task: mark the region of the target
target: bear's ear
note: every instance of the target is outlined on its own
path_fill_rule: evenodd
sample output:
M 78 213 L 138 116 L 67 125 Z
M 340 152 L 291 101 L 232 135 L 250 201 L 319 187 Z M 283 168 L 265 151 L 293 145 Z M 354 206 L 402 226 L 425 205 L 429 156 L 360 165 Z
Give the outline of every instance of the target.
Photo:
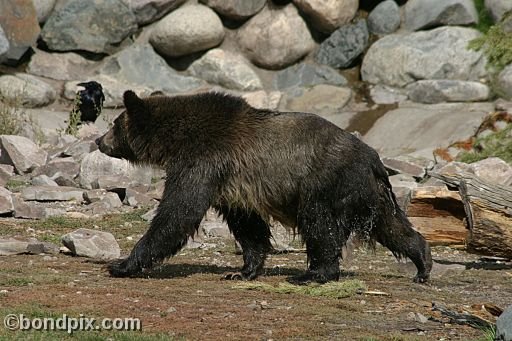
M 123 97 L 124 105 L 128 112 L 129 113 L 135 113 L 143 111 L 145 107 L 144 101 L 136 95 L 133 91 L 129 90 L 124 93 Z

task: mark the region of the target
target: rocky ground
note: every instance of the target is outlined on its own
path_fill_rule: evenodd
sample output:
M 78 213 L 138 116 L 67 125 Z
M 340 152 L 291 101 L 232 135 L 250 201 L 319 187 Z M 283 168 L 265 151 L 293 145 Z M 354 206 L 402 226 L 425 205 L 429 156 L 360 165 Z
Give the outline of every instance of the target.
M 434 248 L 435 264 L 430 284 L 425 285 L 413 284 L 414 266 L 410 263 L 397 263 L 387 250 L 379 247 L 375 253 L 363 248 L 355 250 L 343 263 L 344 273 L 341 283 L 359 281 L 362 289 L 351 292 L 341 298 L 326 296 L 313 296 L 298 292 L 275 292 L 270 288 L 284 285 L 287 277 L 305 270 L 305 254 L 300 251 L 271 255 L 267 263 L 265 273 L 257 282 L 271 287 L 260 290 L 245 286 L 246 282 L 236 282 L 221 280 L 223 274 L 237 270 L 242 264 L 241 256 L 236 254 L 233 238 L 206 236 L 201 232 L 196 242 L 144 278 L 113 279 L 106 274 L 104 261 L 56 253 L 0 257 L 0 314 L 17 313 L 32 317 L 58 317 L 64 314 L 97 318 L 136 317 L 141 319 L 144 337 L 138 332 L 76 332 L 74 338 L 92 340 L 111 336 L 117 339 L 156 340 L 178 339 L 197 340 L 237 339 L 280 340 L 340 339 L 349 340 L 488 340 L 489 330 L 456 323 L 446 315 L 432 308 L 432 304 L 459 313 L 465 312 L 494 323 L 493 309 L 505 308 L 512 300 L 512 263 L 481 258 L 459 250 L 442 247 Z M 81 227 L 112 232 L 120 244 L 123 254 L 127 254 L 147 225 L 137 214 L 106 216 L 100 219 L 51 219 L 39 222 L 5 219 L 1 221 L 5 233 L 57 242 L 60 236 Z M 71 338 L 64 332 L 41 333 L 36 331 L 14 332 L 0 328 L 0 339 L 49 340 Z

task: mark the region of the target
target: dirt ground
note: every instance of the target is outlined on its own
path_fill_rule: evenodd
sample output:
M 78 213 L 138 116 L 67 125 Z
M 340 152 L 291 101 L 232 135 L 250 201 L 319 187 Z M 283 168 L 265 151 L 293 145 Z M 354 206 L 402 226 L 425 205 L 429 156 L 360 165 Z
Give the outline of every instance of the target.
M 101 331 L 77 332 L 72 336 L 87 340 L 117 339 L 126 340 L 241 340 L 489 340 L 489 331 L 455 323 L 439 312 L 432 310 L 432 303 L 441 304 L 454 311 L 468 311 L 493 321 L 493 317 L 480 309 L 483 304 L 504 308 L 512 302 L 512 263 L 481 260 L 478 256 L 445 247 L 433 248 L 435 264 L 431 282 L 427 285 L 413 284 L 414 266 L 410 263 L 398 263 L 386 249 L 378 247 L 376 253 L 363 249 L 355 250 L 351 259 L 342 263 L 345 270 L 342 281 L 357 279 L 363 281 L 367 289 L 346 298 L 339 299 L 295 293 L 281 293 L 234 288 L 239 282 L 221 280 L 223 273 L 236 271 L 242 264 L 241 256 L 235 254 L 233 239 L 207 239 L 205 248 L 184 250 L 144 278 L 119 279 L 107 276 L 104 263 L 63 254 L 49 255 L 21 255 L 0 257 L 0 318 L 12 313 L 39 318 L 82 315 L 99 319 L 133 317 L 141 319 L 142 331 L 109 332 Z M 98 228 L 113 233 L 119 241 L 123 253 L 127 254 L 147 225 L 134 215 L 123 215 L 97 220 L 55 219 L 49 222 L 22 222 L 8 219 L 0 221 L 0 237 L 15 236 L 32 236 L 57 242 L 61 234 L 81 227 Z M 285 282 L 288 276 L 300 273 L 306 268 L 306 255 L 301 252 L 270 255 L 266 267 L 266 274 L 257 280 L 275 286 Z M 10 331 L 0 326 L 0 340 L 51 340 L 69 338 L 67 332 Z

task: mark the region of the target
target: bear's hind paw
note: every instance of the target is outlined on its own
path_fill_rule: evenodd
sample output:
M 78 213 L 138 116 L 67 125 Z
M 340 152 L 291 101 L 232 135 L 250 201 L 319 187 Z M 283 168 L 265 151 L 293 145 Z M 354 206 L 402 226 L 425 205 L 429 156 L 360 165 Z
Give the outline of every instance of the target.
M 241 272 L 235 272 L 231 273 L 227 273 L 221 278 L 224 280 L 245 280 L 248 278 L 245 278 Z

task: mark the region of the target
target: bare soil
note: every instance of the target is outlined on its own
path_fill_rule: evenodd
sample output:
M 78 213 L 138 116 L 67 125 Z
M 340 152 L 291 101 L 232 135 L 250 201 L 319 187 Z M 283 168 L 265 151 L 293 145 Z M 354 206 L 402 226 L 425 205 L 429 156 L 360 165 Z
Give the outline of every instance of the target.
M 204 240 L 209 247 L 201 249 L 185 249 L 144 278 L 119 279 L 109 277 L 102 262 L 63 254 L 51 255 L 21 255 L 0 257 L 0 317 L 13 313 L 34 317 L 58 317 L 62 315 L 102 318 L 136 317 L 142 321 L 142 332 L 107 332 L 103 331 L 77 332 L 72 336 L 87 340 L 115 339 L 130 340 L 161 340 L 174 339 L 197 340 L 471 340 L 489 340 L 487 331 L 455 323 L 432 308 L 432 302 L 438 302 L 454 310 L 472 312 L 493 322 L 494 317 L 480 308 L 484 304 L 503 308 L 512 303 L 512 264 L 505 262 L 482 261 L 476 256 L 444 247 L 434 248 L 435 265 L 431 282 L 425 285 L 412 283 L 415 270 L 412 263 L 398 263 L 385 248 L 378 247 L 375 253 L 364 249 L 355 250 L 351 260 L 344 261 L 344 280 L 357 279 L 365 283 L 367 291 L 342 299 L 293 293 L 288 294 L 233 288 L 238 282 L 221 280 L 224 273 L 237 271 L 242 264 L 241 256 L 235 254 L 234 240 L 217 238 Z M 40 239 L 57 241 L 61 234 L 80 227 L 98 228 L 112 232 L 119 241 L 124 254 L 128 254 L 137 239 L 148 225 L 133 215 L 123 215 L 94 220 L 58 219 L 51 222 L 0 220 L 0 238 L 11 236 L 36 236 Z M 266 273 L 257 281 L 278 286 L 289 276 L 301 273 L 306 267 L 306 255 L 301 252 L 270 255 L 266 267 Z M 68 339 L 66 332 L 10 331 L 0 326 L 0 340 L 25 339 L 43 340 Z

